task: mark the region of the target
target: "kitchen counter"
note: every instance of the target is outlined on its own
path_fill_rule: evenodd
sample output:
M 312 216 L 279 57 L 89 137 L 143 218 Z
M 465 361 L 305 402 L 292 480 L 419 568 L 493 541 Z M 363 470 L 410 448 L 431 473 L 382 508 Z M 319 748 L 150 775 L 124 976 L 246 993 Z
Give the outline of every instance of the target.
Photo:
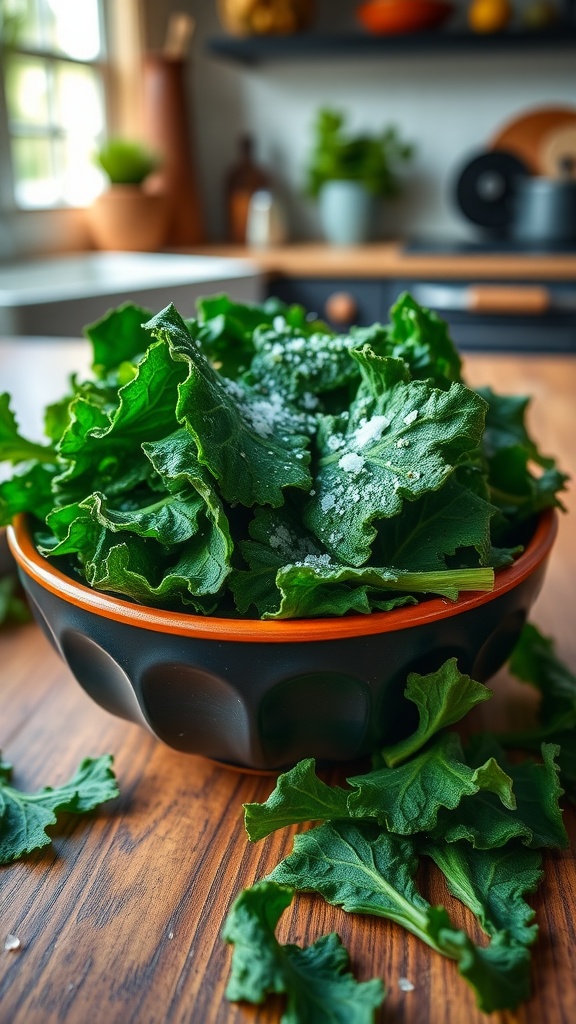
M 458 252 L 409 252 L 402 241 L 389 241 L 353 247 L 336 247 L 317 242 L 292 244 L 266 249 L 258 249 L 227 245 L 217 245 L 202 247 L 193 251 L 200 254 L 253 260 L 263 272 L 271 276 L 370 278 L 380 278 L 481 279 L 493 278 L 511 280 L 519 279 L 538 280 L 543 278 L 571 281 L 576 280 L 576 253 Z
M 0 264 L 0 336 L 21 335 L 80 336 L 85 325 L 100 319 L 108 310 L 129 301 L 156 312 L 173 301 L 185 316 L 193 314 L 196 301 L 202 295 L 225 290 L 238 301 L 255 302 L 262 298 L 261 273 L 252 261 L 220 258 L 180 253 L 86 251 L 54 255 L 15 263 Z
M 14 765 L 14 785 L 29 790 L 67 780 L 83 757 L 113 752 L 121 796 L 86 818 L 68 817 L 53 830 L 53 845 L 0 870 L 0 1021 L 12 1024 L 245 1024 L 273 1024 L 280 1019 L 281 1001 L 276 997 L 259 1008 L 228 1004 L 224 995 L 232 951 L 219 937 L 226 911 L 239 891 L 267 873 L 290 848 L 293 830 L 282 831 L 254 846 L 247 841 L 242 822 L 242 802 L 265 800 L 273 786 L 273 778 L 227 770 L 200 758 L 173 752 L 138 727 L 103 712 L 85 695 L 39 629 L 31 624 L 0 631 L 1 745 L 5 759 Z M 351 915 L 326 905 L 319 896 L 299 896 L 280 922 L 279 939 L 304 945 L 331 930 L 338 931 L 350 952 L 357 977 L 382 976 L 390 992 L 378 1020 L 406 1024 L 483 1024 L 488 1019 L 476 1009 L 472 993 L 452 964 L 389 921 Z M 510 1024 L 569 1024 L 576 1004 L 576 813 L 566 808 L 571 849 L 545 854 L 545 879 L 532 901 L 541 930 L 533 955 L 533 998 L 515 1014 L 494 1015 L 490 1020 Z M 562 468 L 576 476 L 576 453 L 573 442 L 576 359 L 572 357 L 470 356 L 466 360 L 467 377 L 472 384 L 492 383 L 498 390 L 532 394 L 531 423 L 544 451 L 557 454 Z M 573 610 L 576 573 L 575 503 L 572 491 L 566 496 L 572 517 L 563 517 L 544 588 L 533 612 L 533 621 L 555 639 L 559 655 L 576 671 L 576 635 Z M 495 699 L 474 710 L 476 727 L 519 728 L 529 720 L 536 694 L 501 671 L 494 681 Z M 447 903 L 456 922 L 471 928 L 470 915 L 448 896 L 434 870 L 423 878 L 424 891 L 435 901 Z M 4 938 L 11 932 L 22 941 L 19 950 L 3 951 Z M 401 992 L 398 978 L 409 977 L 415 990 Z

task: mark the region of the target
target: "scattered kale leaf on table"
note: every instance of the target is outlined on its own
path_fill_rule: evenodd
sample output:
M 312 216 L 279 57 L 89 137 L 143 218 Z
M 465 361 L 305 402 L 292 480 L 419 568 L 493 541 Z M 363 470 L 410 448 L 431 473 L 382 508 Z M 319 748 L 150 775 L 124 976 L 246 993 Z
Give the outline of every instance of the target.
M 57 823 L 59 813 L 83 814 L 93 810 L 102 803 L 117 796 L 119 791 L 112 768 L 112 755 L 104 755 L 98 758 L 87 758 L 83 759 L 73 777 L 66 783 L 56 788 L 47 787 L 35 793 L 25 793 L 11 786 L 12 767 L 0 759 L 0 864 L 7 864 L 52 842 L 45 829 Z
M 274 935 L 279 918 L 292 901 L 295 892 L 289 887 L 267 879 L 255 885 L 238 896 L 229 913 L 222 933 L 224 940 L 234 945 L 232 969 L 226 992 L 227 998 L 232 1001 L 245 1000 L 261 1004 L 269 993 L 287 994 L 287 1003 L 281 1024 L 297 1024 L 306 1020 L 318 1024 L 372 1024 L 375 1010 L 384 1002 L 385 990 L 379 979 L 358 983 L 348 969 L 348 954 L 335 932 L 322 936 L 313 945 L 303 948 L 293 944 L 281 945 Z
M 514 1008 L 530 997 L 530 949 L 539 934 L 534 911 L 527 900 L 543 879 L 542 848 L 561 849 L 569 844 L 561 812 L 563 749 L 555 732 L 558 722 L 570 752 L 576 740 L 576 680 L 555 654 L 553 644 L 530 624 L 525 627 L 510 661 L 511 671 L 537 686 L 542 694 L 542 726 L 529 734 L 512 734 L 503 738 L 508 745 L 540 754 L 539 761 L 530 756 L 509 760 L 499 739 L 488 732 L 472 736 L 465 742 L 451 727 L 462 721 L 470 710 L 492 697 L 492 691 L 459 671 L 454 657 L 429 675 L 409 674 L 404 696 L 417 707 L 417 722 L 412 734 L 374 754 L 372 772 L 348 778 L 346 787 L 326 784 L 316 773 L 314 759 L 304 760 L 280 776 L 266 802 L 244 804 L 245 826 L 249 838 L 255 842 L 288 825 L 308 823 L 314 826 L 295 837 L 293 850 L 267 878 L 294 891 L 314 892 L 348 912 L 382 916 L 406 928 L 435 951 L 455 961 L 460 974 L 475 991 L 478 1007 L 487 1013 Z M 454 925 L 444 907 L 432 907 L 417 888 L 416 877 L 421 858 L 432 860 L 444 875 L 449 892 L 470 909 L 490 941 L 487 946 L 476 944 L 468 934 Z
M 14 574 L 9 574 L 0 578 L 0 626 L 4 625 L 25 623 L 30 621 L 32 617 L 29 607 L 24 597 L 20 594 L 19 590 L 18 579 Z
M 546 506 L 557 506 L 566 479 L 550 457 L 541 455 L 525 426 L 527 400 L 467 388 L 459 355 L 442 320 L 403 294 L 391 310 L 389 322 L 337 334 L 303 309 L 271 298 L 261 305 L 244 305 L 218 294 L 198 301 L 196 318 L 183 319 L 172 305 L 156 314 L 128 302 L 85 329 L 93 351 L 93 375 L 87 380 L 70 379 L 68 395 L 45 410 L 45 445 L 22 437 L 7 395 L 0 396 L 0 459 L 14 465 L 12 476 L 0 483 L 0 524 L 7 524 L 19 513 L 29 513 L 40 552 L 94 587 L 146 603 L 210 614 L 284 618 L 365 614 L 415 603 L 432 594 L 453 600 L 463 591 L 492 589 L 496 569 L 511 562 L 523 549 L 516 529 Z
M 538 724 L 529 732 L 507 734 L 498 738 L 504 746 L 538 751 L 542 743 L 556 744 L 559 748 L 557 758 L 560 774 L 560 781 L 570 799 L 576 804 L 576 677 L 558 657 L 552 639 L 542 634 L 534 624 L 526 623 L 509 663 L 511 673 L 521 680 L 531 684 L 539 693 Z
M 295 837 L 293 852 L 272 871 L 271 879 L 299 890 L 318 892 L 329 902 L 351 912 L 385 917 L 401 925 L 436 951 L 456 961 L 460 972 L 476 991 L 479 1007 L 486 1012 L 516 1007 L 530 992 L 529 955 L 524 946 L 508 942 L 505 934 L 497 933 L 488 947 L 476 946 L 467 934 L 454 926 L 444 908 L 430 906 L 417 889 L 413 878 L 419 862 L 411 842 L 364 822 L 357 823 L 336 821 L 322 825 Z

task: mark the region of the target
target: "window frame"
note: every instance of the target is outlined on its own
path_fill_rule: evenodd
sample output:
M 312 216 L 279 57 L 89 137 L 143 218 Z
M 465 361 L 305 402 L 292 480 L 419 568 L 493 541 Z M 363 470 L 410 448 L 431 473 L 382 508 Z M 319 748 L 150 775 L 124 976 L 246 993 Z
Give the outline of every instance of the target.
M 73 66 L 94 68 L 100 79 L 102 93 L 104 126 L 103 137 L 107 135 L 113 122 L 114 111 L 111 100 L 111 62 L 109 0 L 97 0 L 102 45 L 99 55 L 91 60 L 78 59 L 56 50 L 19 44 L 12 45 L 5 50 L 0 44 L 0 209 L 6 212 L 18 214 L 29 214 L 71 210 L 82 208 L 77 204 L 67 202 L 61 197 L 54 203 L 32 206 L 20 204 L 17 200 L 16 183 L 12 157 L 12 141 L 20 137 L 35 137 L 34 128 L 20 132 L 11 129 L 6 93 L 6 55 L 11 54 L 38 59 L 47 64 L 49 85 L 48 108 L 48 121 L 38 131 L 36 137 L 49 139 L 52 144 L 66 136 L 51 117 L 54 109 L 53 88 L 55 66 L 60 63 Z

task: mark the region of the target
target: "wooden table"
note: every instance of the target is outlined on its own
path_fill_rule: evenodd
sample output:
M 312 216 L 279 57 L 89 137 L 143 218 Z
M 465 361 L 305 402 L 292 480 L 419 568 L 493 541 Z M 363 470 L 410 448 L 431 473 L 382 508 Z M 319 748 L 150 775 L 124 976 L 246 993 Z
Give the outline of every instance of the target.
M 171 751 L 138 727 L 115 718 L 94 706 L 33 624 L 0 633 L 1 745 L 5 756 L 15 767 L 15 783 L 25 789 L 65 781 L 83 756 L 113 752 L 122 796 L 85 820 L 69 817 L 55 832 L 52 846 L 0 871 L 0 1023 L 7 1024 L 271 1024 L 280 1018 L 281 1001 L 272 999 L 262 1008 L 229 1004 L 223 997 L 232 951 L 219 937 L 226 911 L 239 891 L 267 873 L 290 848 L 291 834 L 281 833 L 252 846 L 243 832 L 241 803 L 265 799 L 274 784 L 270 778 L 238 773 Z M 377 1020 L 397 1024 L 477 1024 L 488 1019 L 476 1009 L 472 993 L 454 966 L 388 921 L 347 915 L 313 896 L 301 896 L 284 916 L 279 938 L 305 945 L 331 929 L 339 932 L 351 953 L 353 968 L 360 979 L 382 976 L 390 992 Z M 542 931 L 533 955 L 534 996 L 517 1014 L 493 1015 L 492 1021 L 525 1024 L 573 1024 L 576 1014 L 576 815 L 566 810 L 572 849 L 545 856 L 545 879 L 533 902 Z M 467 376 L 471 383 L 492 383 L 498 390 L 533 394 L 531 421 L 544 449 L 559 456 L 562 467 L 576 476 L 575 429 L 576 358 L 474 356 L 467 359 Z M 557 641 L 558 653 L 576 670 L 576 631 L 574 617 L 576 547 L 573 518 L 563 517 L 547 580 L 532 619 Z M 488 726 L 502 727 L 530 714 L 532 691 L 501 673 L 493 683 L 497 697 L 474 713 Z M 424 889 L 434 901 L 447 901 L 456 920 L 472 928 L 470 916 L 448 897 L 436 874 L 423 878 Z M 16 952 L 3 952 L 4 936 L 14 932 L 23 944 Z M 404 975 L 414 982 L 414 992 L 402 993 L 397 980 Z

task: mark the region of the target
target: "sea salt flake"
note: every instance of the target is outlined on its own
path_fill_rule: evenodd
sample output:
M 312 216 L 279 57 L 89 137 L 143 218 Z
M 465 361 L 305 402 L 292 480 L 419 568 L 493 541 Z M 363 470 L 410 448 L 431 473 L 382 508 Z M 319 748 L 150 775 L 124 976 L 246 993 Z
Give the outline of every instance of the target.
M 304 564 L 313 567 L 328 567 L 331 563 L 330 555 L 326 553 L 327 554 L 307 554 L 304 560 Z
M 329 493 L 323 496 L 320 502 L 323 513 L 328 511 L 335 506 L 335 499 L 334 495 Z
M 364 465 L 364 460 L 360 455 L 350 452 L 345 454 L 339 459 L 338 464 L 339 467 L 346 472 L 356 475 L 361 471 Z
M 19 949 L 21 946 L 21 941 L 15 934 L 9 933 L 6 937 L 4 945 L 4 951 L 13 951 Z
M 414 984 L 407 978 L 403 977 L 398 978 L 398 985 L 402 992 L 409 992 L 414 990 L 415 988 Z
M 372 442 L 378 441 L 381 437 L 383 432 L 390 424 L 390 420 L 384 415 L 373 417 L 359 426 L 354 433 L 354 439 L 358 447 L 361 448 Z
M 302 404 L 305 410 L 311 411 L 317 407 L 319 403 L 318 397 L 309 392 L 306 392 L 302 397 Z

